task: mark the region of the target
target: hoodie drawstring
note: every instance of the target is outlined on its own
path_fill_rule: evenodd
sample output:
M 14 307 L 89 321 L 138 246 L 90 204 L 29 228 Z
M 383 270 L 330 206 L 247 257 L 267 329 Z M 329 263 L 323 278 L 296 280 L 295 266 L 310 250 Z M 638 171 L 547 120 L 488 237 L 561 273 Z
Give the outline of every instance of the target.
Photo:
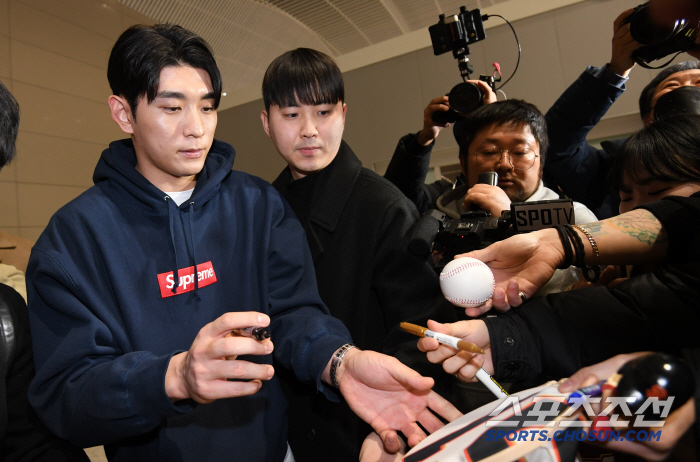
M 174 284 L 171 290 L 174 295 L 180 284 L 177 256 L 177 249 L 175 241 L 175 236 L 174 227 L 175 217 L 179 216 L 179 209 L 173 200 L 169 196 L 165 196 L 165 199 L 168 204 L 168 213 L 170 236 L 173 254 L 173 266 L 174 264 L 173 274 Z M 189 247 L 191 248 L 194 270 L 194 294 L 197 299 L 201 300 L 198 290 L 199 289 L 198 278 L 196 252 L 195 252 L 193 227 L 194 213 L 194 202 L 189 202 L 189 218 L 188 222 L 189 228 Z
M 172 247 L 173 259 L 173 278 L 174 282 L 173 286 L 171 290 L 173 294 L 175 294 L 179 285 L 179 275 L 177 259 L 177 250 L 175 242 L 174 233 L 174 217 L 177 215 L 172 213 L 172 208 L 176 207 L 174 201 L 170 197 L 166 195 L 164 199 L 168 205 L 168 214 L 170 235 Z
M 194 294 L 197 299 L 201 300 L 198 293 L 198 281 L 197 262 L 196 255 L 195 251 L 193 226 L 194 208 L 194 202 L 190 202 L 189 215 L 189 226 L 190 242 L 190 246 L 192 250 L 192 256 L 194 263 Z

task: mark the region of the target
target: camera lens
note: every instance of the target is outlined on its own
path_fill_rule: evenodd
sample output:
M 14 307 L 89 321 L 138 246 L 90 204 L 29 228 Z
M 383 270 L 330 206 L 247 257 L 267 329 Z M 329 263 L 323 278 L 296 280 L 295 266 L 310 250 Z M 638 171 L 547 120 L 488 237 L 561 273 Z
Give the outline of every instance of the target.
M 451 109 L 462 115 L 468 114 L 482 104 L 482 93 L 476 85 L 468 82 L 464 82 L 453 87 L 449 94 L 449 104 Z

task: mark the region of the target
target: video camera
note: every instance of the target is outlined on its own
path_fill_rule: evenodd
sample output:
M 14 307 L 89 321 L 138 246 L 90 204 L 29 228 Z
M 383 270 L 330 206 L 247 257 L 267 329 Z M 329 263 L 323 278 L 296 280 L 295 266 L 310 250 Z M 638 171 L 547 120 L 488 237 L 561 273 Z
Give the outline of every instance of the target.
M 685 52 L 696 47 L 695 40 L 697 33 L 697 26 L 692 26 L 684 19 L 678 19 L 671 25 L 662 26 L 655 23 L 651 18 L 647 2 L 634 8 L 633 12 L 625 19 L 624 24 L 630 23 L 630 33 L 633 39 L 643 46 L 633 52 L 633 59 L 644 68 L 656 69 L 649 66 L 649 62 L 660 59 L 673 53 Z
M 483 21 L 489 18 L 482 14 L 479 9 L 468 11 L 465 6 L 461 6 L 460 13 L 446 17 L 443 13 L 439 17 L 439 22 L 429 28 L 434 54 L 437 56 L 452 50 L 454 58 L 458 60 L 459 69 L 464 82 L 458 84 L 448 93 L 450 110 L 436 112 L 432 114 L 433 121 L 444 124 L 456 122 L 460 115 L 467 115 L 483 103 L 483 95 L 477 86 L 466 81 L 474 70 L 467 56 L 470 52 L 469 44 L 484 40 L 486 36 Z M 491 76 L 480 75 L 480 80 L 484 81 L 494 88 L 495 82 L 501 80 Z
M 502 212 L 502 217 L 492 217 L 489 212 L 481 210 L 471 211 L 461 215 L 458 219 L 448 217 L 445 213 L 434 209 L 427 210 L 415 223 L 408 243 L 409 251 L 418 256 L 426 257 L 432 253 L 440 255 L 440 260 L 433 266 L 438 275 L 444 266 L 456 255 L 484 248 L 493 243 L 508 238 L 515 234 L 549 228 L 561 224 L 576 224 L 573 203 L 570 199 L 552 200 L 511 203 L 511 208 Z M 484 172 L 479 174 L 478 183 L 497 185 L 498 177 L 497 172 Z

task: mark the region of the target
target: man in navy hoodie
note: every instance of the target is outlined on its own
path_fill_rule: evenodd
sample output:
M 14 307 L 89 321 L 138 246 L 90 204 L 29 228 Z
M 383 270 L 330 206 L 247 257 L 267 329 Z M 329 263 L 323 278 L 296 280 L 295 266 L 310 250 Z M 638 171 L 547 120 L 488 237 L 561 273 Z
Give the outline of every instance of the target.
M 279 462 L 289 457 L 286 439 L 286 404 L 272 366 L 271 352 L 280 365 L 331 399 L 338 399 L 337 387 L 356 413 L 374 427 L 389 450 L 398 450 L 398 429 L 415 445 L 424 435 L 417 422 L 431 432 L 442 425 L 425 407 L 429 407 L 451 420 L 459 413 L 430 389 L 432 382 L 387 356 L 354 348 L 345 326 L 329 315 L 318 294 L 313 267 L 301 226 L 277 192 L 262 180 L 231 170 L 234 154 L 232 147 L 213 139 L 221 90 L 221 77 L 208 45 L 200 37 L 176 25 L 158 25 L 153 27 L 135 26 L 123 33 L 113 48 L 108 65 L 111 117 L 130 138 L 114 142 L 103 152 L 94 174 L 95 185 L 56 213 L 34 247 L 28 270 L 28 293 L 37 372 L 28 394 L 33 407 L 54 433 L 80 446 L 104 445 L 110 461 L 258 460 Z M 272 340 L 259 340 L 230 332 L 252 326 L 268 327 Z

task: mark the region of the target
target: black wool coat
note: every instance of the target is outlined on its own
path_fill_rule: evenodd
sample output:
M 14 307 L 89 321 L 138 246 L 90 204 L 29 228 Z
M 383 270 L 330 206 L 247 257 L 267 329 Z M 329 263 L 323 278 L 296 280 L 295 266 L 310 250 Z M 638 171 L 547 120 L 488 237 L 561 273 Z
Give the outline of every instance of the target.
M 403 320 L 425 326 L 427 318 L 449 323 L 456 321 L 456 310 L 441 294 L 438 278 L 429 263 L 407 251 L 408 232 L 419 216 L 415 206 L 392 184 L 372 171 L 365 169 L 347 144 L 343 141 L 336 157 L 325 169 L 294 182 L 287 167 L 272 184 L 283 196 L 289 199 L 305 230 L 314 263 L 321 298 L 334 316 L 345 322 L 358 348 L 391 354 L 423 374 L 433 376 L 444 391 L 449 388 L 452 378 L 441 370 L 441 366 L 430 364 L 416 346 L 417 338 L 402 331 L 398 325 Z M 291 375 L 279 370 L 290 404 L 290 422 L 289 441 L 297 462 L 328 460 L 357 462 L 361 443 L 372 429 L 352 413 L 345 403 L 332 403 L 308 387 L 295 382 Z

